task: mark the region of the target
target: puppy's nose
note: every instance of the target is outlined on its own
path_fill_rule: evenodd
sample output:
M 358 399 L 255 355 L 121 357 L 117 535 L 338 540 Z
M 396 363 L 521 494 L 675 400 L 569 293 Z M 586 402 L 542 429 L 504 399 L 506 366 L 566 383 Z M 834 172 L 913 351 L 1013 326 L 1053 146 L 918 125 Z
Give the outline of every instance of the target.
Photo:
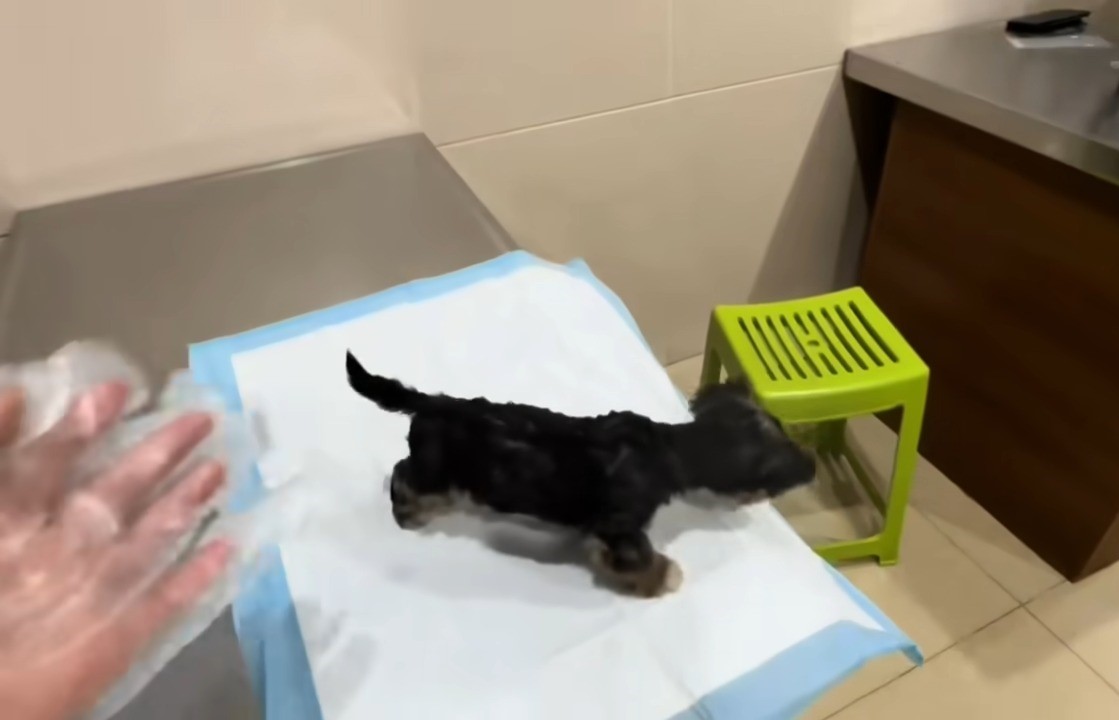
M 411 506 L 393 506 L 393 517 L 397 524 L 401 529 L 410 530 L 416 529 L 420 527 L 424 524 L 420 517 L 419 511 Z
M 815 453 L 802 449 L 800 453 L 800 457 L 798 465 L 799 473 L 804 483 L 812 482 L 815 478 L 817 471 L 817 459 Z
M 770 498 L 768 494 L 765 490 L 755 490 L 738 495 L 736 499 L 739 506 L 752 505 Z

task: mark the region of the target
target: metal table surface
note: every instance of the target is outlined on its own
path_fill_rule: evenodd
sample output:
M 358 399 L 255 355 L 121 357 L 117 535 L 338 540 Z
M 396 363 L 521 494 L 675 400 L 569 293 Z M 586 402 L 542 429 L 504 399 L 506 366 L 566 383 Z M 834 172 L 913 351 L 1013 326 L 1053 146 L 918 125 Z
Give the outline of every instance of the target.
M 424 136 L 416 135 L 390 139 L 346 151 L 227 174 L 130 191 L 20 213 L 11 236 L 0 248 L 0 362 L 40 357 L 75 338 L 108 338 L 135 355 L 156 377 L 186 365 L 188 343 L 234 333 L 369 294 L 406 281 L 450 271 L 495 257 L 515 245 Z M 122 719 L 255 718 L 258 714 L 228 610 L 203 635 L 181 653 L 118 717 Z
M 1024 50 L 1009 45 L 1001 24 L 968 27 L 854 49 L 848 52 L 844 72 L 850 78 L 1110 181 L 1119 182 L 1119 69 L 1111 65 L 1119 60 L 1119 47 L 1096 49 Z

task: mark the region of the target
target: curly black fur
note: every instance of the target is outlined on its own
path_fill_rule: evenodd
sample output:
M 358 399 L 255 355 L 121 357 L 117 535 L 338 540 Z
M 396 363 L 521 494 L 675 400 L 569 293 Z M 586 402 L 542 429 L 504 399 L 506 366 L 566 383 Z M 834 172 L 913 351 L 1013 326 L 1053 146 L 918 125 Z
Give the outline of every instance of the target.
M 743 503 L 771 498 L 814 479 L 815 458 L 789 438 L 776 420 L 755 403 L 750 385 L 743 381 L 708 386 L 699 392 L 691 403 L 693 421 L 682 424 L 659 423 L 633 412 L 613 412 L 597 417 L 572 417 L 534 406 L 424 394 L 395 380 L 369 374 L 353 355 L 346 354 L 350 387 L 385 410 L 412 415 L 408 457 L 396 464 L 390 488 L 394 516 L 400 527 L 415 528 L 453 505 L 452 498 L 462 497 L 499 513 L 518 514 L 573 528 L 598 541 L 595 565 L 624 589 L 646 597 L 673 591 L 682 577 L 677 565 L 654 550 L 645 531 L 659 507 L 686 491 L 702 489 Z

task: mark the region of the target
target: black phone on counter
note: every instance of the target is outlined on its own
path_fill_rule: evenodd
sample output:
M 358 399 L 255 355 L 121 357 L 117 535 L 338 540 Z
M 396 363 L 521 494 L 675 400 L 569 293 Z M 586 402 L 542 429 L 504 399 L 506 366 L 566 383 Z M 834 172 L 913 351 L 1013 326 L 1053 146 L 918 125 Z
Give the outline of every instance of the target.
M 1006 30 L 1017 35 L 1045 35 L 1075 29 L 1083 26 L 1087 17 L 1091 15 L 1091 11 L 1067 9 L 1058 9 L 1026 15 L 1011 19 L 1007 22 Z

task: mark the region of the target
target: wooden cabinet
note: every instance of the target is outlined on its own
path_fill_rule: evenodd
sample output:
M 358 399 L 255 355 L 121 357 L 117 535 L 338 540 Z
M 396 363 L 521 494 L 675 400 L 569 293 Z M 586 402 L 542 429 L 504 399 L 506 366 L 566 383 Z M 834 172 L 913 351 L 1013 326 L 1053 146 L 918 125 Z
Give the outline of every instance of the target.
M 861 282 L 932 368 L 922 451 L 930 460 L 1055 568 L 1074 581 L 1119 560 L 1119 187 L 919 107 L 899 101 L 892 125 L 885 165 L 860 270 Z

